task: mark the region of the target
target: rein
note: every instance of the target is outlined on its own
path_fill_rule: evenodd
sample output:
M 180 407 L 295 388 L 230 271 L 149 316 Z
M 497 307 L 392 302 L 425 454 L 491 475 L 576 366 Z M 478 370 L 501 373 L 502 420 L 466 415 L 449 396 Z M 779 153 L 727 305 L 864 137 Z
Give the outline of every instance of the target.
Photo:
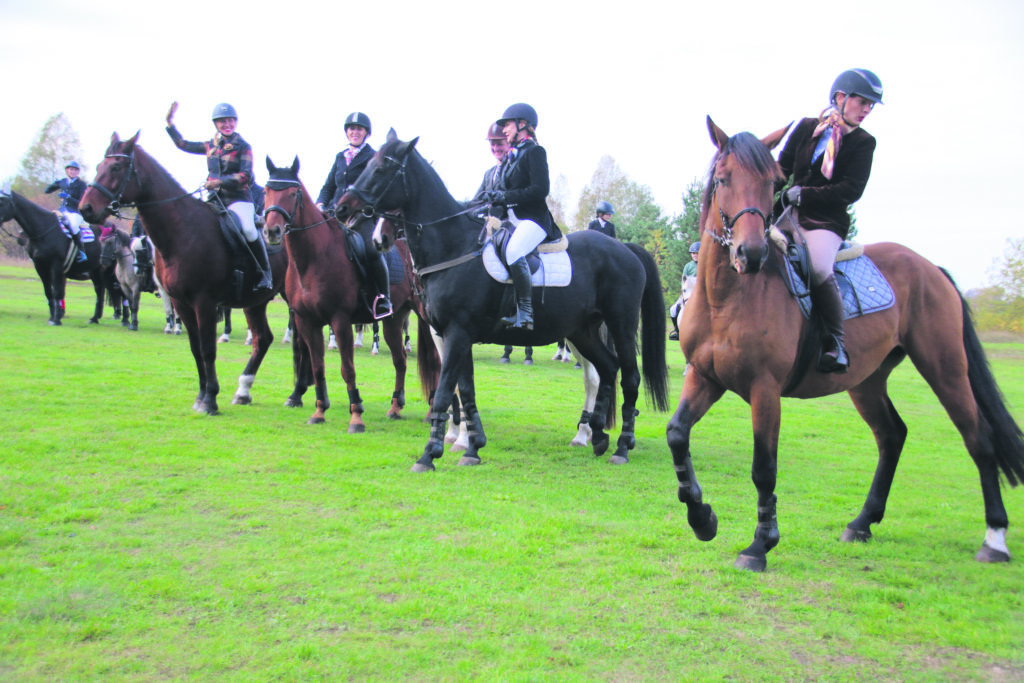
M 745 207 L 738 212 L 730 219 L 723 211 L 717 197 L 717 190 L 718 184 L 716 180 L 712 193 L 723 225 L 722 235 L 717 234 L 707 228 L 703 228 L 712 238 L 715 242 L 724 247 L 730 247 L 732 243 L 733 228 L 737 221 L 745 214 L 754 214 L 760 216 L 764 226 L 764 234 L 766 239 L 771 229 L 771 225 L 770 218 L 760 209 L 756 207 Z
M 97 182 L 92 182 L 87 186 L 97 190 L 109 200 L 107 210 L 113 215 L 123 220 L 129 219 L 119 213 L 121 208 L 135 208 L 171 202 L 189 196 L 194 196 L 202 191 L 203 185 L 194 191 L 189 192 L 163 199 L 144 202 L 122 202 L 122 197 L 133 175 L 139 183 L 139 178 L 134 161 L 134 148 L 131 154 L 115 153 L 105 155 L 105 158 L 125 158 L 129 160 L 129 168 L 122 178 L 117 189 L 113 192 Z

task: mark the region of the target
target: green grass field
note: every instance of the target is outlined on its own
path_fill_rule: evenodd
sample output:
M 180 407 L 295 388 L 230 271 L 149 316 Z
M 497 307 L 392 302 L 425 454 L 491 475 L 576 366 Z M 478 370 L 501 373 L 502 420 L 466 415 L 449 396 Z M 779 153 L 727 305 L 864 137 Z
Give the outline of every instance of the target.
M 694 460 L 706 497 L 720 518 L 718 539 L 701 544 L 687 526 L 665 440 L 667 417 L 642 405 L 630 464 L 616 468 L 569 444 L 583 399 L 580 371 L 550 360 L 554 347 L 536 349 L 534 366 L 499 364 L 500 347 L 476 346 L 478 399 L 488 439 L 480 468 L 459 468 L 448 453 L 431 475 L 409 473 L 428 436 L 426 408 L 411 368 L 405 421 L 385 420 L 392 389 L 391 358 L 357 350 L 357 374 L 366 409 L 366 434 L 348 435 L 345 391 L 335 354 L 328 379 L 333 403 L 325 425 L 310 426 L 312 391 L 302 409 L 282 407 L 292 385 L 290 348 L 280 343 L 287 311 L 279 299 L 270 306 L 277 339 L 253 387 L 253 406 L 232 406 L 230 400 L 248 353 L 240 311 L 233 342 L 219 346 L 220 416 L 195 415 L 196 373 L 185 337 L 164 336 L 160 301 L 146 294 L 138 333 L 105 320 L 90 326 L 92 288 L 72 283 L 64 326 L 48 327 L 41 284 L 28 266 L 6 264 L 0 271 L 0 679 L 16 681 L 88 680 L 616 680 L 1022 680 L 1024 670 L 1024 489 L 1005 489 L 1014 562 L 1002 566 L 973 561 L 986 532 L 977 472 L 941 407 L 909 362 L 891 380 L 893 400 L 911 430 L 884 521 L 869 544 L 844 544 L 836 540 L 862 504 L 877 460 L 873 438 L 844 395 L 814 402 L 784 401 L 778 492 L 781 538 L 764 575 L 736 571 L 731 563 L 755 532 L 756 493 L 750 481 L 751 438 L 748 406 L 730 394 L 693 431 Z M 993 369 L 1019 422 L 1024 421 L 1024 343 L 988 344 Z M 670 342 L 673 404 L 682 384 L 683 357 Z

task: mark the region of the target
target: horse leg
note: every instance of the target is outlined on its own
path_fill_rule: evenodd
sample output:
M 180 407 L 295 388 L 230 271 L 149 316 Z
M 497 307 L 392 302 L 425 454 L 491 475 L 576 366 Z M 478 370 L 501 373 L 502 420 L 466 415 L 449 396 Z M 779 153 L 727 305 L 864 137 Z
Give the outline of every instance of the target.
M 842 541 L 867 541 L 872 537 L 870 526 L 882 522 L 891 487 L 908 430 L 891 402 L 886 390 L 887 377 L 892 368 L 882 368 L 863 383 L 848 392 L 857 411 L 872 430 L 878 449 L 878 461 L 873 479 L 865 502 L 859 515 L 848 524 L 841 537 Z
M 739 554 L 735 563 L 737 568 L 758 572 L 766 571 L 767 553 L 777 545 L 780 539 L 776 510 L 777 498 L 774 492 L 777 478 L 777 452 L 781 418 L 781 399 L 778 387 L 755 387 L 751 393 L 751 406 L 754 438 L 752 480 L 758 492 L 757 521 L 753 542 Z
M 580 419 L 577 425 L 578 430 L 570 445 L 577 446 L 586 446 L 592 439 L 592 429 L 589 422 L 595 406 L 600 379 L 595 366 L 584 356 L 574 349 L 575 355 L 580 358 L 583 372 L 585 399 Z
M 203 344 L 204 337 L 209 334 L 208 328 L 209 324 L 205 322 L 208 316 L 201 318 L 197 310 L 193 308 L 176 305 L 182 312 L 182 318 L 189 340 L 190 349 L 196 364 L 199 383 L 199 391 L 192 407 L 194 411 L 213 415 L 217 413 L 216 398 L 219 389 L 215 375 L 211 376 L 210 371 L 211 364 L 207 360 L 211 349 L 215 354 L 215 345 Z M 211 380 L 213 384 L 213 393 L 212 398 L 208 393 L 211 388 Z
M 316 396 L 316 405 L 314 413 L 308 420 L 308 424 L 321 424 L 325 422 L 325 413 L 330 407 L 330 402 L 327 391 L 323 334 L 322 325 L 309 323 L 299 315 L 295 319 L 297 343 L 304 347 L 310 368 Z
M 383 324 L 385 341 L 391 353 L 392 360 L 395 370 L 395 382 L 391 405 L 387 413 L 388 418 L 396 420 L 402 418 L 401 412 L 405 405 L 405 394 L 404 390 L 407 371 L 407 357 L 402 336 L 402 320 L 393 315 L 384 319 Z M 375 346 L 377 342 L 375 333 Z
M 622 425 L 617 443 L 617 448 L 608 461 L 612 464 L 628 464 L 628 454 L 635 446 L 635 422 L 638 412 L 636 408 L 641 380 L 636 358 L 634 335 L 625 330 L 620 330 L 614 337 L 620 365 L 620 385 L 623 393 L 621 409 Z
M 102 277 L 97 269 L 91 279 L 93 284 L 96 298 L 94 309 L 94 315 L 89 320 L 89 324 L 97 324 L 102 317 L 104 304 L 104 291 Z
M 239 379 L 239 386 L 232 400 L 232 404 L 249 405 L 252 401 L 250 390 L 264 358 L 273 343 L 273 335 L 268 322 L 266 314 L 267 303 L 263 303 L 243 310 L 249 329 L 253 331 L 253 342 L 249 359 L 243 372 Z M 225 320 L 229 321 L 230 309 L 225 308 Z
M 464 330 L 451 328 L 444 340 L 444 350 L 442 368 L 428 418 L 431 425 L 430 436 L 421 456 L 412 467 L 413 472 L 433 471 L 435 467 L 433 461 L 443 456 L 444 448 L 444 436 L 449 418 L 448 409 L 452 405 L 454 392 L 465 363 L 471 362 L 472 342 Z M 462 393 L 462 400 L 466 400 L 465 393 Z
M 963 311 L 962 328 L 945 322 L 940 329 L 915 330 L 925 342 L 920 347 L 916 339 L 909 339 L 906 348 L 915 366 L 930 386 L 959 432 L 979 473 L 985 512 L 986 536 L 975 559 L 982 562 L 1008 562 L 1011 556 L 1004 540 L 1009 523 L 1000 488 L 1000 462 L 1010 484 L 1024 478 L 1024 442 L 1019 427 L 1007 409 L 1002 395 L 988 366 L 988 362 L 962 299 L 958 294 Z
M 610 444 L 610 438 L 605 429 L 614 390 L 614 383 L 618 368 L 618 359 L 600 338 L 597 330 L 593 329 L 582 335 L 576 336 L 570 340 L 577 356 L 587 357 L 598 374 L 598 383 L 594 405 L 589 421 L 592 448 L 595 456 L 601 456 L 606 452 Z M 565 353 L 572 356 L 573 352 L 567 344 Z
M 223 333 L 219 336 L 218 341 L 220 343 L 226 343 L 230 342 L 230 334 L 232 330 L 231 321 L 231 308 L 226 306 L 220 309 L 224 322 Z
M 294 313 L 290 310 L 288 333 L 293 337 L 292 346 L 294 385 L 292 394 L 287 398 L 284 405 L 288 407 L 302 407 L 304 395 L 309 386 L 315 384 L 313 376 L 309 348 L 297 331 L 292 334 L 295 329 Z M 322 330 L 318 331 L 322 339 Z
M 371 355 L 379 355 L 380 341 L 379 323 L 376 319 L 372 325 L 373 340 L 371 347 Z
M 354 363 L 353 338 L 352 326 L 350 320 L 346 319 L 335 319 L 332 326 L 338 341 L 338 347 L 341 357 L 341 375 L 346 385 L 349 401 L 350 418 L 347 430 L 349 434 L 365 432 L 365 424 L 362 418 L 364 406 L 356 384 L 356 375 Z
M 666 426 L 667 442 L 671 452 L 678 483 L 678 500 L 687 507 L 687 519 L 698 540 L 709 541 L 716 537 L 718 520 L 711 506 L 703 503 L 701 490 L 692 462 L 690 450 L 690 437 L 692 428 L 724 393 L 724 388 L 706 381 L 697 372 L 687 374 L 678 407 Z
M 470 362 L 464 363 L 463 368 L 459 381 L 459 391 L 468 438 L 466 450 L 457 465 L 464 466 L 470 466 L 482 464 L 478 451 L 486 445 L 486 436 L 484 432 L 480 415 L 475 402 L 475 391 L 474 368 L 470 358 Z
M 139 329 L 138 320 L 138 314 L 141 296 L 141 283 L 136 282 L 133 287 L 129 306 L 131 319 L 128 329 L 132 331 L 136 331 Z

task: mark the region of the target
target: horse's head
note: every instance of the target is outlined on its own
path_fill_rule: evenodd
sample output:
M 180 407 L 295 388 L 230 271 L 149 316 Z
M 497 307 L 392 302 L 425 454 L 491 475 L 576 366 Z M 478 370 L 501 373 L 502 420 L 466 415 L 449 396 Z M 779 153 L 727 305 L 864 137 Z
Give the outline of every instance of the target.
M 729 249 L 729 262 L 739 274 L 759 272 L 765 262 L 769 247 L 767 238 L 776 182 L 783 180 L 780 167 L 769 152 L 782 140 L 790 126 L 785 127 L 760 140 L 748 132 L 729 137 L 708 116 L 707 123 L 711 138 L 718 150 L 712 162 L 702 204 L 701 225 L 717 244 Z
M 282 243 L 284 235 L 291 229 L 293 221 L 298 219 L 302 204 L 302 185 L 298 178 L 299 160 L 295 157 L 291 166 L 286 168 L 276 166 L 268 155 L 265 162 L 270 176 L 265 186 L 265 204 L 263 233 L 268 245 L 278 245 Z
M 4 223 L 11 220 L 15 217 L 16 211 L 14 200 L 12 195 L 7 190 L 0 190 L 0 224 Z
M 352 224 L 360 213 L 367 218 L 373 218 L 386 212 L 402 209 L 409 196 L 406 171 L 407 164 L 419 138 L 406 142 L 399 140 L 393 128 L 388 133 L 385 144 L 381 147 L 353 185 L 348 188 L 340 200 L 336 209 L 338 219 L 347 224 Z
M 135 168 L 135 158 L 136 144 L 139 135 L 138 131 L 133 137 L 125 141 L 121 141 L 117 133 L 113 134 L 104 158 L 97 168 L 95 180 L 90 184 L 79 203 L 80 214 L 91 223 L 102 223 L 106 217 L 116 214 L 122 205 L 136 201 L 140 188 L 139 178 Z

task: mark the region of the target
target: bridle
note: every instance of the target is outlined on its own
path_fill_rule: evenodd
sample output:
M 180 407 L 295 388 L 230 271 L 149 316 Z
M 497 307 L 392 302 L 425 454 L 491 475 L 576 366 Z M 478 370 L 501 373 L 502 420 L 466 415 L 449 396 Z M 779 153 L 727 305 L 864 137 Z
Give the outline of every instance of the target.
M 123 158 L 128 159 L 128 169 L 121 179 L 116 190 L 112 192 L 102 185 L 94 181 L 87 186 L 93 188 L 109 200 L 106 208 L 110 214 L 122 219 L 128 219 L 119 213 L 120 208 L 133 208 L 170 202 L 188 196 L 195 195 L 203 190 L 203 186 L 192 192 L 188 192 L 168 198 L 146 202 L 122 202 L 122 197 L 133 176 L 139 185 L 141 182 L 135 164 L 133 147 L 131 154 L 117 153 L 106 154 L 104 158 Z
M 112 192 L 102 185 L 94 181 L 89 183 L 88 187 L 95 189 L 107 198 L 109 202 L 106 208 L 112 214 L 116 216 L 121 217 L 118 212 L 121 207 L 136 206 L 133 204 L 122 204 L 121 199 L 127 187 L 133 176 L 138 178 L 134 162 L 134 148 L 131 154 L 115 153 L 106 154 L 104 158 L 124 158 L 128 159 L 128 170 L 123 176 L 116 190 Z
M 740 217 L 746 214 L 754 214 L 760 217 L 764 226 L 764 235 L 766 240 L 771 229 L 771 220 L 759 207 L 745 207 L 739 211 L 731 218 L 723 211 L 717 196 L 719 182 L 716 178 L 712 192 L 712 198 L 716 205 L 723 226 L 721 235 L 717 234 L 706 227 L 704 229 L 712 238 L 715 242 L 724 247 L 728 247 L 732 245 L 733 228 Z
M 277 213 L 281 215 L 284 221 L 282 228 L 283 235 L 308 230 L 327 223 L 334 217 L 333 212 L 324 212 L 323 220 L 306 226 L 294 227 L 301 217 L 303 206 L 301 199 L 301 190 L 299 181 L 287 179 L 283 180 L 274 179 L 267 182 L 266 188 L 272 190 L 283 190 L 287 188 L 293 188 L 292 195 L 296 203 L 291 212 L 276 203 L 264 209 L 264 218 L 268 217 L 272 213 Z
M 398 169 L 391 178 L 377 197 L 371 197 L 366 191 L 354 184 L 349 186 L 346 190 L 346 194 L 353 194 L 364 203 L 360 210 L 363 218 L 371 220 L 386 220 L 395 226 L 395 238 L 399 239 L 406 236 L 409 227 L 415 231 L 416 236 L 420 236 L 425 227 L 445 222 L 451 219 L 477 211 L 487 203 L 476 203 L 472 202 L 465 208 L 451 215 L 425 222 L 415 222 L 407 220 L 400 214 L 377 210 L 377 206 L 382 198 L 386 196 L 396 182 L 401 178 L 403 194 L 409 196 L 408 181 L 406 170 L 407 159 L 401 161 L 391 156 L 385 156 L 384 160 L 397 165 Z

